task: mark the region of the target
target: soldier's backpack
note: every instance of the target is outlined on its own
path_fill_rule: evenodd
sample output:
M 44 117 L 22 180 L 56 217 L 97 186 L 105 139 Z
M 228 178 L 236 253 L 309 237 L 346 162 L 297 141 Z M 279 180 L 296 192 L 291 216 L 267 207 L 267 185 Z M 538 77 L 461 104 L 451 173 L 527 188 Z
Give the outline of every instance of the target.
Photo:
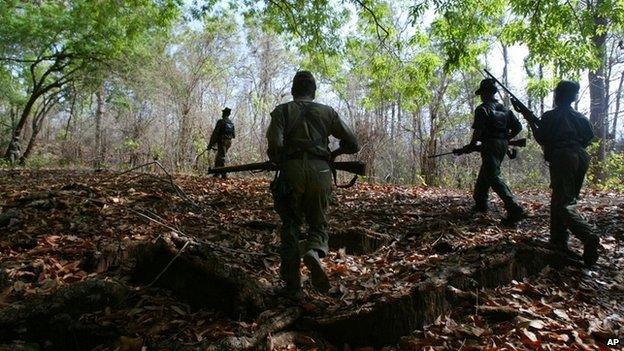
M 223 137 L 230 139 L 236 138 L 235 137 L 235 127 L 231 120 L 226 120 L 223 125 L 223 134 L 222 132 Z
M 488 120 L 487 127 L 485 133 L 487 137 L 494 138 L 507 138 L 508 129 L 508 125 L 509 111 L 503 105 L 499 104 L 490 104 L 486 109 L 488 116 Z

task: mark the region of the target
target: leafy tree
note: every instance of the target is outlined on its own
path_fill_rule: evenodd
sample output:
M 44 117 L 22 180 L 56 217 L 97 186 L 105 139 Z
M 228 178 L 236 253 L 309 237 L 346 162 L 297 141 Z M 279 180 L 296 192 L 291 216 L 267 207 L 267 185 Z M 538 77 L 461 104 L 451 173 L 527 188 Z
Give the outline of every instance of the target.
M 36 104 L 47 94 L 60 89 L 80 76 L 87 76 L 110 64 L 120 57 L 141 54 L 145 43 L 168 28 L 178 13 L 179 0 L 134 0 L 124 1 L 104 0 L 95 2 L 87 0 L 26 2 L 17 0 L 8 0 L 0 3 L 0 50 L 3 54 L 0 58 L 1 67 L 22 81 L 26 98 L 12 132 L 13 136 L 20 136 Z M 6 151 L 5 158 L 11 153 L 10 146 Z

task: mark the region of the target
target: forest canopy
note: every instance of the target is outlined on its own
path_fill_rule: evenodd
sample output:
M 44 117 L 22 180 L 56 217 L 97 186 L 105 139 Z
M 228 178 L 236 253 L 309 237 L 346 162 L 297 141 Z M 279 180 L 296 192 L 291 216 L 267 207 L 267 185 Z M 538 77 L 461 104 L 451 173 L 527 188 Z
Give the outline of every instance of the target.
M 619 183 L 622 132 L 621 119 L 624 2 L 604 0 L 570 1 L 381 1 L 377 0 L 185 1 L 167 0 L 99 1 L 8 1 L 0 4 L 0 147 L 8 160 L 14 136 L 20 137 L 21 163 L 31 166 L 80 166 L 128 168 L 157 158 L 172 171 L 203 171 L 210 161 L 210 153 L 201 154 L 222 107 L 231 107 L 239 133 L 229 158 L 232 164 L 264 159 L 266 144 L 264 135 L 273 106 L 290 99 L 290 79 L 299 68 L 313 71 L 321 83 L 318 100 L 335 106 L 341 116 L 353 127 L 364 146 L 358 157 L 369 164 L 369 178 L 376 181 L 466 187 L 471 176 L 465 172 L 476 163 L 472 157 L 432 159 L 428 157 L 467 142 L 472 113 L 478 102 L 474 92 L 481 78 L 480 69 L 487 67 L 538 115 L 551 107 L 550 92 L 560 79 L 580 80 L 582 88 L 576 107 L 589 117 L 599 141 L 593 146 L 597 159 L 591 178 L 606 187 Z M 506 172 L 523 174 L 513 180 L 532 186 L 544 186 L 545 171 L 538 148 L 529 146 Z

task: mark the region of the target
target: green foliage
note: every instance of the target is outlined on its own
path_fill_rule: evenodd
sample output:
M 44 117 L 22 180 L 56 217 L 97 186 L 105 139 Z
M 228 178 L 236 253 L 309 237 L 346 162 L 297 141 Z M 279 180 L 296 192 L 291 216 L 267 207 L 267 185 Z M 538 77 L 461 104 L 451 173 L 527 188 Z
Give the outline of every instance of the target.
M 595 157 L 593 157 L 587 176 L 587 180 L 590 185 L 598 189 L 620 192 L 624 192 L 624 152 L 614 152 L 609 154 L 608 154 L 604 161 L 599 163 Z M 599 151 L 601 142 L 597 141 L 590 145 L 587 152 L 591 155 L 596 155 Z
M 285 42 L 288 46 L 297 48 L 299 52 L 305 56 L 310 64 L 314 64 L 318 71 L 325 73 L 325 69 L 334 68 L 327 63 L 327 58 L 339 54 L 342 46 L 340 31 L 347 19 L 348 11 L 343 7 L 337 7 L 334 1 L 326 0 L 289 0 L 260 2 L 252 0 L 245 0 L 234 3 L 236 8 L 242 9 L 247 20 L 261 23 L 265 30 L 272 31 L 285 37 Z
M 130 138 L 126 138 L 123 143 L 121 148 L 127 151 L 135 151 L 139 149 L 140 145 L 140 143 L 136 140 L 134 140 Z
M 33 155 L 27 159 L 25 163 L 25 167 L 34 169 L 38 169 L 56 166 L 58 163 L 57 157 L 49 153 L 45 153 L 43 154 L 39 154 Z
M 624 193 L 624 153 L 613 153 L 609 154 L 604 162 L 602 171 L 604 175 L 603 180 L 597 186 L 602 190 L 608 190 L 615 191 L 620 193 Z
M 459 1 L 438 2 L 438 9 L 442 12 L 432 24 L 432 33 L 436 39 L 445 55 L 445 67 L 448 71 L 465 68 L 472 67 L 477 63 L 478 56 L 485 53 L 489 46 L 491 36 L 495 34 L 498 29 L 500 18 L 504 13 L 504 2 L 499 0 L 490 1 L 467 0 Z

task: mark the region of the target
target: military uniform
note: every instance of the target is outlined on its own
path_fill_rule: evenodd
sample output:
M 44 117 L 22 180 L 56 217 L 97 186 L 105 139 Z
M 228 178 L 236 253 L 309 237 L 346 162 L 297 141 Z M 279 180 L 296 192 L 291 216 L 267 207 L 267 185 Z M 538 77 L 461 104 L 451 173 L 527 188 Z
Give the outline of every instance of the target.
M 268 153 L 270 160 L 281 165 L 282 190 L 274 189 L 274 206 L 282 221 L 281 235 L 281 262 L 280 273 L 287 286 L 293 289 L 299 289 L 301 280 L 299 267 L 301 260 L 299 241 L 301 237 L 301 227 L 305 221 L 308 226 L 304 252 L 313 252 L 324 258 L 328 250 L 327 211 L 332 189 L 332 173 L 328 162 L 331 154 L 328 145 L 330 135 L 340 139 L 340 148 L 343 153 L 354 153 L 360 150 L 355 135 L 343 122 L 332 107 L 313 102 L 311 98 L 297 98 L 293 101 L 277 106 L 271 113 L 271 122 L 267 131 Z
M 476 108 L 474 121 L 472 128 L 480 131 L 481 153 L 482 162 L 473 193 L 476 209 L 484 211 L 488 209 L 488 200 L 490 187 L 501 198 L 508 213 L 513 214 L 521 213 L 522 209 L 516 202 L 510 189 L 502 179 L 500 167 L 508 148 L 508 141 L 517 135 L 522 129 L 520 122 L 511 111 L 494 99 L 484 102 Z
M 552 191 L 551 202 L 551 216 L 550 223 L 551 243 L 557 246 L 567 246 L 569 230 L 584 243 L 593 236 L 593 229 L 576 210 L 576 204 L 589 164 L 590 158 L 585 149 L 589 144 L 594 136 L 590 123 L 585 117 L 570 106 L 563 106 L 547 112 L 542 117 L 539 122 L 539 132 L 535 134 L 536 140 L 543 146 L 545 159 L 549 164 L 550 178 Z
M 16 135 L 11 142 L 10 152 L 9 159 L 11 165 L 15 165 L 18 162 L 21 155 L 21 148 L 18 135 L 17 137 Z
M 214 165 L 215 168 L 225 166 L 226 156 L 227 153 L 232 144 L 232 141 L 235 137 L 235 131 L 233 123 L 229 117 L 230 109 L 228 108 L 223 110 L 224 116 L 217 121 L 209 142 L 208 149 L 212 149 L 216 144 L 217 150 Z M 223 178 L 227 177 L 225 173 L 219 175 Z
M 532 127 L 536 141 L 543 147 L 545 161 L 549 163 L 551 194 L 550 242 L 555 248 L 567 251 L 568 237 L 568 230 L 585 244 L 583 257 L 587 265 L 592 265 L 597 261 L 599 240 L 592 227 L 576 210 L 576 205 L 589 164 L 590 158 L 585 149 L 591 142 L 595 135 L 587 118 L 570 106 L 574 101 L 579 89 L 578 83 L 567 81 L 561 81 L 555 90 L 555 100 L 559 106 L 552 110 L 545 113 L 539 120 L 529 111 L 521 111 L 529 121 Z M 516 100 L 512 101 L 518 110 L 522 110 Z

